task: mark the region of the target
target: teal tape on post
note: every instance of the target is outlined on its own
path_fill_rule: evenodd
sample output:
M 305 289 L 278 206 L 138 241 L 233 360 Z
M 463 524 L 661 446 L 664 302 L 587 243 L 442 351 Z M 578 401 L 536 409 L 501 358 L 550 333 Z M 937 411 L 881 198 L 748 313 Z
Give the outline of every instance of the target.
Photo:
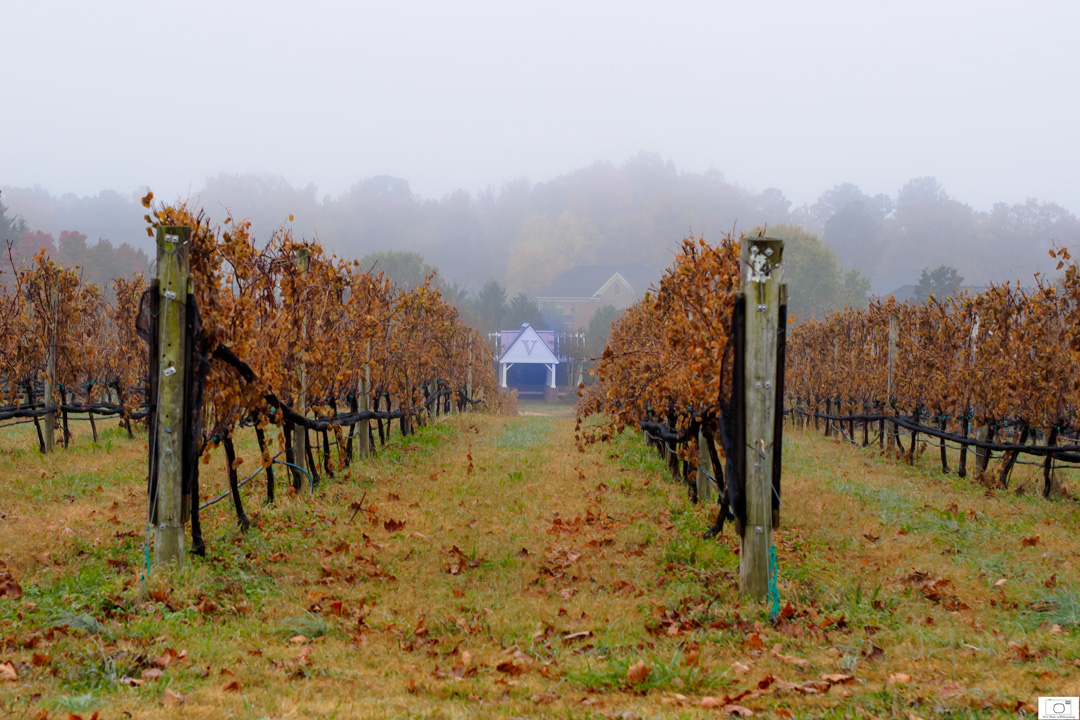
M 778 568 L 775 546 L 770 546 L 768 556 L 769 583 L 768 590 L 768 597 L 771 609 L 771 616 L 774 620 L 780 611 L 779 600 L 779 595 L 777 581 L 777 566 Z

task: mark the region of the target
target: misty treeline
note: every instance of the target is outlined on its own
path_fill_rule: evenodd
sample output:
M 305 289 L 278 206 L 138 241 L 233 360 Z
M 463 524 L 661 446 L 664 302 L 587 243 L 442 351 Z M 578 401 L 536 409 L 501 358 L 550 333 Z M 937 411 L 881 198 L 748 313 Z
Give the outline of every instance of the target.
M 256 236 L 266 237 L 291 213 L 295 233 L 315 237 L 338 255 L 353 257 L 388 251 L 418 254 L 422 265 L 438 269 L 442 286 L 459 307 L 468 307 L 489 328 L 498 306 L 485 313 L 485 298 L 496 297 L 489 280 L 503 289 L 507 308 L 524 292 L 526 303 L 563 271 L 580 264 L 644 265 L 659 269 L 671 262 L 671 248 L 690 232 L 715 240 L 727 231 L 764 225 L 789 239 L 787 258 L 792 310 L 801 315 L 819 315 L 831 308 L 863 302 L 873 277 L 883 282 L 898 270 L 913 273 L 942 266 L 954 268 L 967 285 L 1028 278 L 1035 272 L 1053 270 L 1047 252 L 1055 242 L 1069 246 L 1080 234 L 1080 221 L 1063 206 L 1035 200 L 978 211 L 952 196 L 933 178 L 914 178 L 892 195 L 869 195 L 848 182 L 826 190 L 813 204 L 794 207 L 780 189 L 749 190 L 716 171 L 684 172 L 654 153 L 642 153 L 619 165 L 601 161 L 539 184 L 521 178 L 472 194 L 461 189 L 434 200 L 418 196 L 403 179 L 386 176 L 367 178 L 340 195 L 320 197 L 314 183 L 299 188 L 276 176 L 222 174 L 207 180 L 197 199 L 204 208 L 251 219 Z M 149 249 L 137 196 L 103 192 L 96 197 L 52 196 L 41 188 L 4 188 L 4 201 L 32 229 L 57 236 L 65 230 Z M 874 287 L 886 293 L 894 287 Z
M 14 266 L 27 262 L 42 251 L 63 267 L 79 267 L 84 281 L 95 284 L 108 295 L 112 292 L 112 278 L 129 277 L 135 273 L 146 273 L 150 265 L 150 259 L 146 252 L 126 241 L 115 246 L 107 236 L 99 236 L 96 242 L 90 243 L 86 234 L 73 230 L 60 230 L 55 238 L 52 233 L 33 228 L 23 216 L 13 214 L 4 204 L 4 195 L 0 192 L 0 285 L 12 285 L 15 281 Z M 80 224 L 80 217 L 76 214 L 64 222 Z M 92 201 L 84 201 L 79 204 L 93 205 Z

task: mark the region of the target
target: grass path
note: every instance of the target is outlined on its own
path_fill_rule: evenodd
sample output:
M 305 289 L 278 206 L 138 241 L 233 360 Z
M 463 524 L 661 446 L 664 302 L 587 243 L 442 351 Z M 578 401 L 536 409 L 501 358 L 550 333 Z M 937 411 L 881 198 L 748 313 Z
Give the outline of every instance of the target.
M 0 717 L 101 713 L 102 718 L 700 717 L 743 708 L 766 717 L 1012 717 L 1040 694 L 1080 695 L 1077 504 L 1006 495 L 991 498 L 969 483 L 794 431 L 785 442 L 785 506 L 778 538 L 784 611 L 777 621 L 736 595 L 737 543 L 728 532 L 719 542 L 700 539 L 713 508 L 691 506 L 654 456 L 633 436 L 580 452 L 573 446 L 573 419 L 529 407 L 524 417 L 452 416 L 325 483 L 314 500 L 283 495 L 274 507 L 257 507 L 258 489 L 245 491 L 253 528 L 242 537 L 223 503 L 207 515 L 208 559 L 194 559 L 174 583 L 154 575 L 146 597 L 140 589 L 143 445 L 106 434 L 112 450 L 79 449 L 44 460 L 29 451 L 0 455 L 0 473 L 19 480 L 0 485 L 0 558 L 23 587 L 22 600 L 0 599 L 0 677 L 7 662 L 18 679 L 0 682 Z M 217 460 L 203 471 L 208 481 L 224 476 Z M 714 698 L 721 709 L 702 709 L 702 698 Z

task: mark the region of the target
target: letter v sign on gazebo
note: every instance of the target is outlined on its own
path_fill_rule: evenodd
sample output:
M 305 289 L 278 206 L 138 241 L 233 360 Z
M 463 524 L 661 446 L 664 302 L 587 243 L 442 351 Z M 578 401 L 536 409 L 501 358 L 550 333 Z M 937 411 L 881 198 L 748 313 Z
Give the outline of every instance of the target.
M 518 330 L 501 332 L 501 346 L 506 348 L 499 359 L 499 375 L 500 387 L 508 388 L 508 371 L 516 365 L 543 365 L 546 369 L 546 381 L 542 387 L 538 382 L 530 383 L 527 377 L 522 377 L 522 382 L 514 383 L 521 386 L 518 391 L 522 394 L 530 392 L 534 386 L 537 392 L 542 392 L 547 399 L 552 399 L 556 385 L 556 371 L 559 361 L 554 352 L 554 333 L 549 331 L 539 332 L 526 323 Z

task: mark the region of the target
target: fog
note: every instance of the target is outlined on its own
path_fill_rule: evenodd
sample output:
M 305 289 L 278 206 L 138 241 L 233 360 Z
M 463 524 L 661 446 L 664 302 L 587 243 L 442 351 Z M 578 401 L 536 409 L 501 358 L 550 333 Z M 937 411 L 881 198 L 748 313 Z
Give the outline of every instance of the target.
M 1080 70 L 1072 33 L 1080 24 L 1080 3 L 910 2 L 886 6 L 863 2 L 511 3 L 221 2 L 89 4 L 61 1 L 6 4 L 0 154 L 2 201 L 34 229 L 58 236 L 64 229 L 145 247 L 136 197 L 149 185 L 161 199 L 193 194 L 220 217 L 225 204 L 264 233 L 292 213 L 299 233 L 317 234 L 332 250 L 356 256 L 381 248 L 418 251 L 448 279 L 475 288 L 488 278 L 503 280 L 511 292 L 533 292 L 561 263 L 618 261 L 663 266 L 671 245 L 692 228 L 710 238 L 737 223 L 796 224 L 821 235 L 843 266 L 889 282 L 928 266 L 953 265 L 971 282 L 1006 279 L 1042 268 L 1051 242 L 1075 243 L 1080 141 L 1074 127 Z M 537 277 L 535 248 L 551 246 L 559 256 Z

